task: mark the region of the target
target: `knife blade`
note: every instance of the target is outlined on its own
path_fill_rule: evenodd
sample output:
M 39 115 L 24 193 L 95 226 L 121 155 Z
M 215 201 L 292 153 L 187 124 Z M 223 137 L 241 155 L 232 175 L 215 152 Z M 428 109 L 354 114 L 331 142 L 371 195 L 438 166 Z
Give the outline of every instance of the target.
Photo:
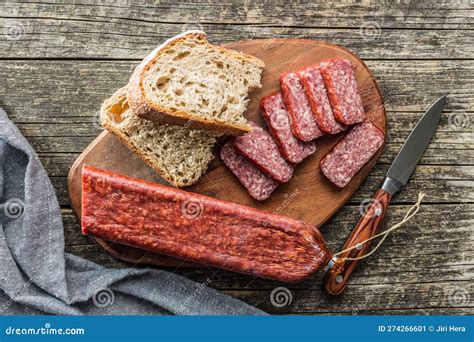
M 388 171 L 382 188 L 393 195 L 400 190 L 406 184 L 430 142 L 436 130 L 446 103 L 446 94 L 434 102 L 430 107 L 423 115 L 407 139 L 391 165 Z
M 432 104 L 429 109 L 425 112 L 407 139 L 392 163 L 380 188 L 379 188 L 354 229 L 346 241 L 342 249 L 344 251 L 354 246 L 358 247 L 343 253 L 338 256 L 344 262 L 339 264 L 337 272 L 328 271 L 325 280 L 325 290 L 331 294 L 337 295 L 343 292 L 347 285 L 350 276 L 360 262 L 360 260 L 344 260 L 344 258 L 357 258 L 366 254 L 372 242 L 360 243 L 377 234 L 379 226 L 383 220 L 392 196 L 401 190 L 405 186 L 430 142 L 436 130 L 446 103 L 446 94 Z M 334 265 L 335 259 L 330 262 L 330 267 Z

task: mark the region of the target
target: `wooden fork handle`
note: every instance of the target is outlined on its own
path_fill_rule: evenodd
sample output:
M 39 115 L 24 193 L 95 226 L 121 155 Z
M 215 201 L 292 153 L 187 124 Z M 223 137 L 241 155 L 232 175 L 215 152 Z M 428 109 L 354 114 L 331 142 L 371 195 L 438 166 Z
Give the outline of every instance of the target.
M 364 205 L 365 209 L 364 213 L 349 237 L 346 241 L 342 250 L 344 250 L 357 245 L 361 242 L 377 234 L 380 225 L 385 215 L 392 195 L 383 189 L 379 189 L 373 198 Z M 326 291 L 334 296 L 342 293 L 347 285 L 351 274 L 357 267 L 361 260 L 348 260 L 340 264 L 340 272 L 331 272 L 331 268 L 327 273 L 324 283 Z M 367 253 L 373 241 L 369 241 L 350 251 L 338 255 L 338 259 L 347 257 L 354 258 L 362 256 Z

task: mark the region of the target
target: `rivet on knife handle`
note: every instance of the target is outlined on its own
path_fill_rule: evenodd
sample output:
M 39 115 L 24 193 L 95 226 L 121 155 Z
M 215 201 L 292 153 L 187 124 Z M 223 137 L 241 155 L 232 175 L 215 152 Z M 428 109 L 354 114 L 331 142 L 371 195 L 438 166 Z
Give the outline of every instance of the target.
M 354 246 L 358 247 L 337 256 L 340 262 L 336 261 L 336 265 L 327 273 L 325 281 L 325 288 L 330 294 L 337 295 L 343 292 L 348 282 L 350 276 L 359 264 L 361 260 L 342 260 L 345 258 L 356 258 L 365 255 L 368 251 L 371 245 L 372 241 L 366 242 L 362 245 L 358 246 L 356 245 L 377 234 L 380 225 L 384 217 L 392 195 L 383 189 L 379 189 L 368 205 L 364 213 L 351 234 L 344 244 L 343 251 Z

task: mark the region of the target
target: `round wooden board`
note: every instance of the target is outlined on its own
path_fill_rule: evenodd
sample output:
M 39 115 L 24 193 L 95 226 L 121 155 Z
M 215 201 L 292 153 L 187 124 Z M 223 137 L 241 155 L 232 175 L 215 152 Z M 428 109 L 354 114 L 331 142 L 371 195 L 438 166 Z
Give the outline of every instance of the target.
M 332 185 L 322 174 L 319 169 L 319 161 L 337 142 L 344 134 L 333 136 L 326 136 L 318 139 L 317 152 L 297 166 L 293 178 L 287 183 L 281 185 L 264 203 L 253 200 L 238 181 L 217 157 L 199 182 L 186 190 L 288 216 L 319 226 L 329 219 L 350 197 L 359 187 L 367 176 L 381 154 L 382 149 L 371 159 L 344 189 L 339 189 Z M 279 76 L 285 71 L 295 71 L 304 66 L 316 63 L 324 59 L 333 58 L 344 58 L 350 60 L 353 64 L 359 89 L 367 116 L 386 134 L 386 115 L 381 94 L 374 78 L 365 64 L 354 54 L 340 46 L 324 42 L 299 39 L 267 39 L 263 40 L 239 41 L 224 46 L 253 55 L 263 60 L 266 65 L 262 77 L 262 88 L 252 93 L 246 113 L 247 118 L 263 125 L 263 121 L 259 112 L 259 101 L 263 96 L 279 91 Z M 78 158 L 71 169 L 68 178 L 68 184 L 71 204 L 77 216 L 81 218 L 81 171 L 84 163 L 133 177 L 160 183 L 165 183 L 157 174 L 129 150 L 111 134 L 103 131 Z M 114 257 L 130 262 L 174 267 L 183 266 L 197 266 L 187 262 L 111 242 L 95 239 L 98 244 Z

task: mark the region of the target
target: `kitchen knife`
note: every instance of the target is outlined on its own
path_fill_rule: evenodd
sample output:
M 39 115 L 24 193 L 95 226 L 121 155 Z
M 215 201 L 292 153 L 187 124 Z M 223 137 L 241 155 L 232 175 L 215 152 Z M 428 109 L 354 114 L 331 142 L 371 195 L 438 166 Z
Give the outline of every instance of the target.
M 391 199 L 394 194 L 400 191 L 407 182 L 423 154 L 436 130 L 446 102 L 446 96 L 443 96 L 433 103 L 429 109 L 423 115 L 409 136 L 390 167 L 382 184 L 375 194 L 373 199 L 368 203 L 364 213 L 344 245 L 342 251 L 357 245 L 357 247 L 341 254 L 336 258 L 356 258 L 365 255 L 370 247 L 372 240 L 361 245 L 361 242 L 377 234 L 378 229 L 384 217 Z M 335 295 L 342 293 L 347 285 L 350 275 L 356 268 L 361 260 L 346 260 L 338 265 L 338 271 L 334 272 L 328 271 L 325 279 L 325 288 L 328 293 Z M 335 258 L 330 263 L 330 267 L 334 266 Z

